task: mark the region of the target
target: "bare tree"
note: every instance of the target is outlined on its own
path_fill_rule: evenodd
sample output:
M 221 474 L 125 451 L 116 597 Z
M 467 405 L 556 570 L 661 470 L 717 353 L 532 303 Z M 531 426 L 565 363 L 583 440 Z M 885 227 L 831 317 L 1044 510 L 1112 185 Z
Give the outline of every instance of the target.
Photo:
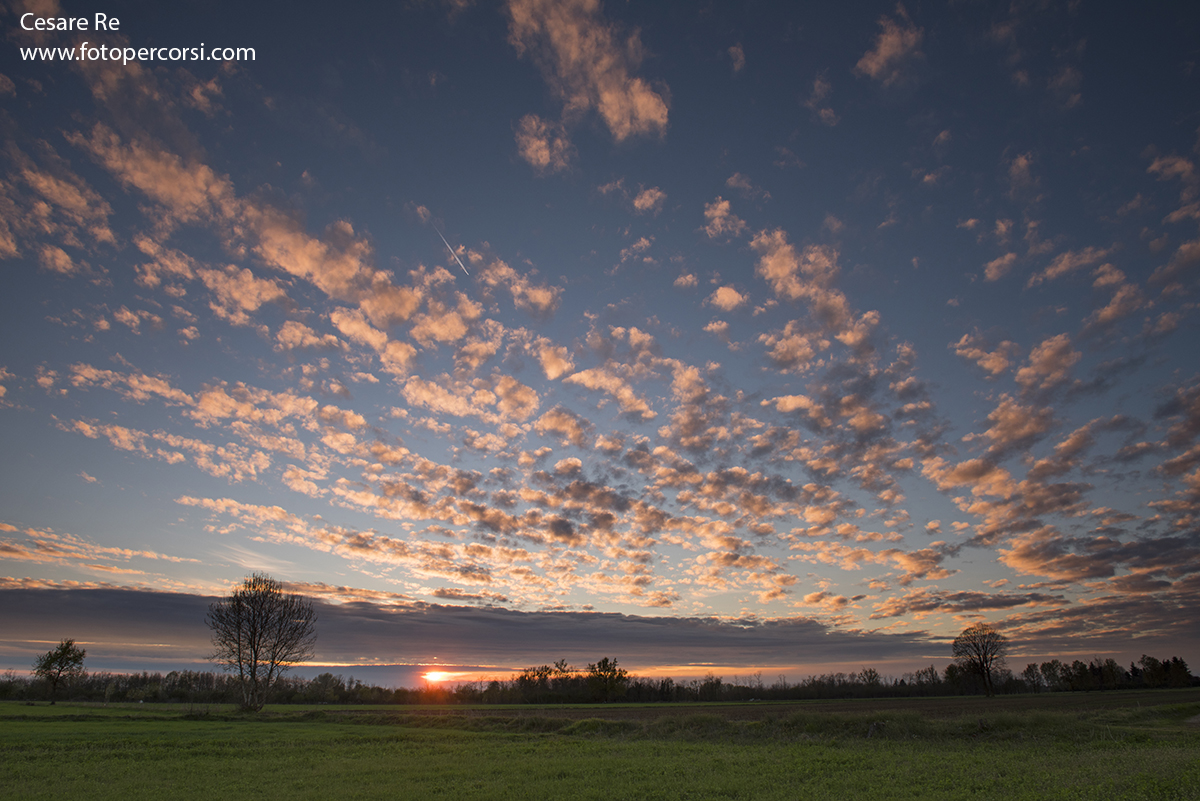
M 242 708 L 249 711 L 261 711 L 273 683 L 294 664 L 310 659 L 314 655 L 316 614 L 311 603 L 300 595 L 284 593 L 281 583 L 262 573 L 254 573 L 226 598 L 210 605 L 206 621 L 212 632 L 212 641 L 216 649 L 209 658 L 236 675 L 242 695 Z
M 993 673 L 1003 666 L 1008 644 L 1007 638 L 989 625 L 978 623 L 967 628 L 953 641 L 952 653 L 956 661 L 963 669 L 980 677 L 989 696 L 994 694 Z
M 59 684 L 83 677 L 85 673 L 83 665 L 86 651 L 75 646 L 74 640 L 64 638 L 59 646 L 36 659 L 33 666 L 33 671 L 36 676 L 47 681 L 49 685 L 51 704 L 55 704 L 55 695 Z

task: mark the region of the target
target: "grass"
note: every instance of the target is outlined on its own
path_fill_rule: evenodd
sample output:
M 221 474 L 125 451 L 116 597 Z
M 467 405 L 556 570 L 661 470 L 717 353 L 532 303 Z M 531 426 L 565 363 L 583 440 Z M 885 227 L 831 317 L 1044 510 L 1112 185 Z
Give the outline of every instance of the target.
M 132 798 L 695 799 L 962 799 L 1200 799 L 1200 726 L 1186 722 L 1200 713 L 1200 690 L 1130 694 L 1122 703 L 1096 695 L 1065 696 L 1036 708 L 1002 699 L 959 708 L 918 700 L 905 704 L 839 706 L 820 703 L 667 707 L 492 708 L 276 707 L 254 717 L 223 708 L 140 705 L 93 706 L 0 704 L 0 798 Z

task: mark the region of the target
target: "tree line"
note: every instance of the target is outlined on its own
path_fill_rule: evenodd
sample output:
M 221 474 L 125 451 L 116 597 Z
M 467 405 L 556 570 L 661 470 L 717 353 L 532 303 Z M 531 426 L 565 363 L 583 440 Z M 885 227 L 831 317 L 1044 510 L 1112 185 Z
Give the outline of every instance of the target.
M 874 669 L 813 675 L 794 683 L 781 676 L 769 683 L 759 673 L 727 679 L 713 674 L 685 680 L 629 675 L 615 660 L 604 658 L 579 670 L 562 660 L 553 665 L 529 666 L 512 678 L 469 682 L 452 686 L 384 687 L 326 672 L 311 679 L 295 676 L 278 677 L 265 700 L 274 704 L 504 704 L 686 702 L 795 700 L 962 695 L 986 693 L 983 681 L 954 662 L 940 672 L 934 665 L 897 677 L 884 677 Z M 1177 657 L 1161 659 L 1146 655 L 1124 668 L 1112 659 L 1066 662 L 1057 659 L 1027 665 L 1019 674 L 1002 668 L 993 679 L 995 694 L 1143 689 L 1200 686 L 1200 678 L 1192 676 L 1185 661 Z M 71 676 L 54 688 L 58 698 L 72 701 L 174 703 L 201 705 L 242 702 L 242 692 L 236 675 L 221 672 L 186 671 L 126 673 L 86 672 Z M 0 676 L 0 700 L 48 700 L 52 689 L 47 679 L 9 671 Z
M 965 628 L 952 643 L 953 662 L 940 672 L 933 666 L 887 680 L 874 668 L 864 667 L 861 672 L 824 674 L 793 684 L 782 676 L 768 687 L 759 674 L 729 682 L 710 673 L 701 679 L 684 680 L 632 676 L 607 656 L 581 670 L 564 661 L 526 668 L 512 679 L 462 683 L 453 687 L 385 688 L 327 673 L 310 680 L 285 675 L 290 668 L 314 657 L 317 617 L 310 600 L 283 591 L 283 584 L 262 573 L 254 573 L 224 598 L 210 605 L 206 618 L 215 650 L 209 657 L 226 672 L 173 671 L 167 674 L 87 674 L 83 667 L 86 652 L 68 639 L 35 661 L 32 677 L 24 678 L 9 670 L 0 680 L 0 698 L 31 698 L 40 693 L 54 702 L 61 688 L 71 699 L 113 702 L 142 701 L 184 701 L 201 704 L 237 701 L 244 710 L 259 711 L 267 703 L 343 703 L 384 704 L 459 703 L 482 704 L 788 700 L 1098 690 L 1200 686 L 1182 658 L 1160 660 L 1145 654 L 1126 671 L 1114 659 L 1064 662 L 1057 659 L 1027 665 L 1019 675 L 1007 669 L 1008 640 L 999 630 L 981 622 Z

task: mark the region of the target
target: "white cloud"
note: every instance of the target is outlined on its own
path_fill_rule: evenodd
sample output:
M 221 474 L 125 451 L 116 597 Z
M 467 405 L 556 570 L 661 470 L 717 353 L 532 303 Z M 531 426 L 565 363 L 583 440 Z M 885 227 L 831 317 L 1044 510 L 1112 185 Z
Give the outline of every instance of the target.
M 747 301 L 748 297 L 740 293 L 733 286 L 722 286 L 713 292 L 705 302 L 722 311 L 729 312 L 744 305 Z

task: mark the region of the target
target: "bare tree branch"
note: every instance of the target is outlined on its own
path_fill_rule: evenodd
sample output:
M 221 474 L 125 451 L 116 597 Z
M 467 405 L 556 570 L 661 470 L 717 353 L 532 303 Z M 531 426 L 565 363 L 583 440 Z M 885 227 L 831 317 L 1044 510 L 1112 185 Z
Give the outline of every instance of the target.
M 958 664 L 968 671 L 980 676 L 984 683 L 988 696 L 994 695 L 993 676 L 994 672 L 1003 666 L 1008 644 L 1007 638 L 995 629 L 985 623 L 978 623 L 966 628 L 952 643 L 952 653 Z
M 284 593 L 281 583 L 262 573 L 254 573 L 226 598 L 210 605 L 206 621 L 212 632 L 212 641 L 216 649 L 208 658 L 236 675 L 242 694 L 242 707 L 247 710 L 260 711 L 276 679 L 294 664 L 311 659 L 314 654 L 316 614 L 311 603 L 300 595 Z

